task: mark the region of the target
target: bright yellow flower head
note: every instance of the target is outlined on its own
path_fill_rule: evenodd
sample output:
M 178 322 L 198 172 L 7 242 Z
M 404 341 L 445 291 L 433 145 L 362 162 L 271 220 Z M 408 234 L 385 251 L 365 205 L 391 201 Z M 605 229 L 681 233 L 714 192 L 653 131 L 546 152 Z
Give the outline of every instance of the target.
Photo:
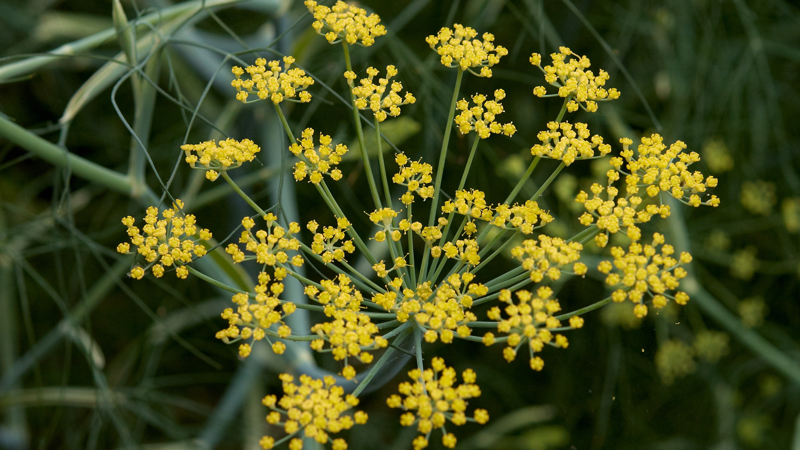
M 356 107 L 361 110 L 370 109 L 378 121 L 383 122 L 389 116 L 396 117 L 400 115 L 400 106 L 415 103 L 416 99 L 411 93 L 406 92 L 402 98 L 400 94 L 403 88 L 402 83 L 395 81 L 391 83 L 391 78 L 398 73 L 394 65 L 389 65 L 386 70 L 387 74 L 386 78 L 379 78 L 377 85 L 373 81 L 378 74 L 378 70 L 372 67 L 367 68 L 368 77 L 359 80 L 359 86 L 354 86 L 355 73 L 349 72 L 344 74 L 356 98 L 355 103 Z
M 497 306 L 490 309 L 487 314 L 489 319 L 498 322 L 497 329 L 499 333 L 507 334 L 507 346 L 503 352 L 504 358 L 510 362 L 516 358 L 517 350 L 524 343 L 528 343 L 530 359 L 530 365 L 533 370 L 541 371 L 544 366 L 543 359 L 535 354 L 541 352 L 546 344 L 553 344 L 558 347 L 567 348 L 569 344 L 567 338 L 560 334 L 554 336 L 551 330 L 561 327 L 561 322 L 553 316 L 562 309 L 557 299 L 551 299 L 553 292 L 550 287 L 542 286 L 534 294 L 526 290 L 516 291 L 513 296 L 511 291 L 507 290 L 501 291 L 499 300 L 508 304 L 503 310 Z M 582 320 L 571 320 L 570 324 L 574 328 L 582 327 Z M 485 345 L 491 345 L 494 340 L 494 334 L 488 337 L 484 337 Z M 502 312 L 506 314 L 507 318 L 503 319 Z M 516 304 L 512 298 L 517 297 Z
M 472 331 L 469 327 L 469 323 L 477 320 L 476 316 L 468 310 L 472 305 L 474 301 L 480 299 L 488 293 L 488 289 L 484 285 L 472 282 L 474 275 L 466 271 L 461 276 L 457 273 L 450 276 L 438 288 L 435 295 L 422 303 L 421 310 L 414 315 L 417 324 L 427 330 L 424 335 L 424 339 L 428 342 L 435 342 L 439 339 L 445 343 L 452 343 L 456 333 L 461 337 L 469 336 Z
M 135 219 L 129 215 L 122 219 L 122 223 L 127 226 L 127 232 L 132 244 L 122 243 L 116 248 L 119 253 L 130 254 L 131 244 L 136 248 L 136 253 L 142 255 L 147 263 L 146 267 L 137 266 L 132 269 L 129 275 L 135 279 L 141 279 L 149 269 L 159 279 L 167 269 L 174 266 L 177 277 L 183 279 L 188 277 L 188 269 L 184 266 L 192 262 L 193 256 L 200 257 L 204 256 L 208 250 L 199 240 L 211 240 L 213 234 L 207 229 L 197 230 L 195 215 L 185 215 L 182 210 L 184 203 L 177 198 L 173 207 L 162 211 L 152 206 L 147 209 L 147 214 L 144 219 L 145 223 L 141 230 L 134 225 Z
M 362 411 L 357 411 L 352 416 L 344 414 L 359 404 L 359 400 L 351 395 L 345 395 L 343 387 L 335 385 L 334 377 L 327 376 L 322 379 L 313 379 L 306 375 L 300 375 L 298 384 L 294 384 L 294 377 L 286 373 L 279 375 L 283 385 L 283 397 L 279 400 L 273 395 L 266 396 L 261 402 L 273 411 L 265 417 L 268 424 L 281 424 L 288 435 L 300 432 L 299 436 L 292 439 L 289 444 L 290 449 L 302 449 L 303 438 L 312 439 L 323 445 L 329 442 L 331 434 L 350 429 L 353 425 L 366 423 L 368 416 Z M 274 438 L 265 435 L 260 442 L 263 449 L 271 449 L 275 443 Z M 331 442 L 334 449 L 341 450 L 348 448 L 343 439 L 336 439 Z
M 302 161 L 295 163 L 294 177 L 298 182 L 308 176 L 311 183 L 318 184 L 323 180 L 323 175 L 327 175 L 337 182 L 343 175 L 340 169 L 335 167 L 341 162 L 343 155 L 349 150 L 345 144 L 339 144 L 331 149 L 332 142 L 331 137 L 320 133 L 319 140 L 319 147 L 315 146 L 313 138 L 314 130 L 309 127 L 302 132 L 300 140 L 290 146 L 289 150 Z
M 491 33 L 483 33 L 482 40 L 476 39 L 477 33 L 474 29 L 455 23 L 452 30 L 444 26 L 436 35 L 431 35 L 426 38 L 426 42 L 440 55 L 442 64 L 447 67 L 459 67 L 481 77 L 491 77 L 492 73 L 490 68 L 499 62 L 500 58 L 508 54 L 508 50 L 501 46 L 493 45 L 494 37 Z M 476 73 L 472 68 L 481 67 L 480 73 Z
M 187 144 L 180 146 L 186 155 L 185 161 L 194 169 L 207 169 L 206 176 L 209 180 L 214 181 L 218 178 L 219 173 L 239 167 L 246 162 L 251 162 L 260 151 L 260 147 L 248 139 L 237 141 L 230 138 L 217 143 L 213 140 L 202 142 L 198 144 Z M 196 167 L 199 162 L 200 168 Z
M 344 261 L 347 253 L 351 254 L 356 250 L 352 240 L 345 240 L 346 232 L 350 225 L 349 221 L 345 218 L 337 218 L 337 227 L 329 226 L 324 226 L 321 233 L 316 232 L 318 226 L 316 222 L 312 221 L 308 223 L 307 228 L 314 234 L 311 249 L 314 253 L 321 256 L 324 263 L 327 264 L 336 261 Z
M 541 55 L 533 53 L 529 61 L 545 73 L 545 81 L 549 84 L 558 88 L 558 96 L 570 99 L 567 106 L 568 111 L 573 112 L 580 107 L 589 112 L 595 112 L 597 108 L 597 102 L 618 99 L 620 92 L 614 88 L 607 90 L 603 87 L 609 78 L 608 73 L 601 69 L 597 77 L 590 69 L 590 60 L 585 56 L 579 56 L 566 47 L 560 47 L 560 52 L 551 54 L 553 64 L 541 68 Z M 541 98 L 547 94 L 544 86 L 537 86 L 532 93 Z
M 565 121 L 560 123 L 556 122 L 547 123 L 548 130 L 539 132 L 537 136 L 541 143 L 534 145 L 531 149 L 531 154 L 563 161 L 567 167 L 576 160 L 590 159 L 596 157 L 595 151 L 599 152 L 599 156 L 604 156 L 611 152 L 611 146 L 602 142 L 603 138 L 598 135 L 591 136 L 589 129 L 585 123 L 575 123 L 574 125 Z
M 295 266 L 302 266 L 303 258 L 297 253 L 290 259 L 289 252 L 297 252 L 300 248 L 300 243 L 298 239 L 292 236 L 300 231 L 300 225 L 294 222 L 290 223 L 288 229 L 280 226 L 276 222 L 277 218 L 273 213 L 268 213 L 265 218 L 267 222 L 267 230 L 251 231 L 255 224 L 251 218 L 246 217 L 241 221 L 245 229 L 241 234 L 238 242 L 245 245 L 245 250 L 254 254 L 248 257 L 242 252 L 237 244 L 231 243 L 226 248 L 226 252 L 231 255 L 235 263 L 240 263 L 246 260 L 251 260 L 255 259 L 258 264 L 268 266 L 273 268 L 290 262 Z
M 246 104 L 249 94 L 256 94 L 260 100 L 269 99 L 276 104 L 286 100 L 304 103 L 311 101 L 311 95 L 305 89 L 314 84 L 314 80 L 299 68 L 288 69 L 295 60 L 292 56 L 287 56 L 283 58 L 286 69 L 284 72 L 280 65 L 280 61 L 275 60 L 268 62 L 263 58 L 258 58 L 253 65 L 243 69 L 237 66 L 233 67 L 232 72 L 236 77 L 231 84 L 237 91 L 236 98 Z M 249 79 L 240 78 L 245 72 L 249 75 Z M 293 99 L 298 96 L 298 100 Z
M 675 250 L 671 245 L 664 244 L 664 236 L 655 232 L 651 244 L 632 243 L 627 252 L 622 247 L 613 247 L 611 251 L 614 261 L 602 261 L 598 266 L 598 270 L 607 275 L 605 282 L 610 286 L 619 288 L 611 294 L 614 301 L 622 302 L 627 299 L 635 304 L 634 313 L 637 317 L 641 318 L 647 315 L 648 309 L 644 303 L 648 298 L 652 299 L 652 306 L 657 309 L 665 307 L 670 299 L 681 305 L 685 305 L 689 298 L 687 294 L 677 290 L 681 279 L 687 276 L 686 270 L 682 266 L 692 261 L 690 253 L 682 252 L 676 259 Z M 676 291 L 672 296 L 668 291 Z
M 460 100 L 457 104 L 457 109 L 461 112 L 456 116 L 454 120 L 461 134 L 466 134 L 471 131 L 475 131 L 481 139 L 486 139 L 492 134 L 504 134 L 510 137 L 517 131 L 512 123 L 502 124 L 496 121 L 496 116 L 504 112 L 503 106 L 499 101 L 505 98 L 505 92 L 501 89 L 497 89 L 494 94 L 495 100 L 487 100 L 486 96 L 478 94 L 472 96 L 472 100 L 473 106 L 465 99 Z
M 323 35 L 332 44 L 344 40 L 350 45 L 357 44 L 367 47 L 374 43 L 375 38 L 387 34 L 384 26 L 380 24 L 380 17 L 376 14 L 368 14 L 365 10 L 338 0 L 333 7 L 318 5 L 316 1 L 307 0 L 304 4 L 313 15 L 315 20 L 312 25 L 318 34 Z
M 424 199 L 432 198 L 434 189 L 430 183 L 432 182 L 432 165 L 420 162 L 409 162 L 408 158 L 401 152 L 395 158 L 400 168 L 399 172 L 394 175 L 392 179 L 394 183 L 407 186 L 408 190 L 401 198 L 402 202 L 407 205 L 413 202 L 415 193 Z
M 482 394 L 476 383 L 476 374 L 470 368 L 462 373 L 463 384 L 457 385 L 457 372 L 451 367 L 447 367 L 442 358 L 434 357 L 431 362 L 431 368 L 421 371 L 415 368 L 407 373 L 414 383 L 404 382 L 398 386 L 398 392 L 406 398 L 394 394 L 387 399 L 387 405 L 392 408 L 400 408 L 406 411 L 400 418 L 401 425 L 406 426 L 416 425 L 421 435 L 416 438 L 413 443 L 415 450 L 425 448 L 428 444 L 426 437 L 434 429 L 443 429 L 447 421 L 458 426 L 465 424 L 468 419 L 466 413 L 469 399 L 476 398 Z M 474 412 L 475 421 L 485 424 L 488 420 L 488 411 L 477 408 Z M 456 446 L 456 437 L 448 432 L 443 437 L 443 444 L 450 449 Z
M 534 239 L 526 239 L 520 246 L 514 247 L 511 251 L 512 256 L 521 261 L 521 267 L 530 273 L 530 280 L 536 283 L 541 282 L 545 276 L 554 281 L 559 279 L 563 268 L 571 264 L 573 272 L 581 275 L 585 273 L 585 267 L 582 263 L 578 263 L 583 246 L 578 242 L 567 242 L 560 238 L 551 237 L 541 234 L 538 242 Z

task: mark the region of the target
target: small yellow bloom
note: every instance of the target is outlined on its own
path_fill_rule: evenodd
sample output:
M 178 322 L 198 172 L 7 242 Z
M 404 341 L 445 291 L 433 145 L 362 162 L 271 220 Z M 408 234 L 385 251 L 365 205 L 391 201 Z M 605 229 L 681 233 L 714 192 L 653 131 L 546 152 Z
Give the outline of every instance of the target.
M 232 72 L 236 77 L 231 84 L 237 91 L 236 98 L 246 104 L 249 94 L 254 94 L 261 100 L 270 99 L 275 105 L 285 100 L 303 103 L 310 102 L 311 96 L 305 89 L 314 84 L 314 79 L 306 75 L 305 71 L 299 68 L 289 68 L 296 60 L 290 56 L 285 56 L 283 60 L 286 70 L 280 67 L 280 61 L 276 60 L 268 62 L 263 58 L 258 58 L 254 64 L 244 69 L 237 66 L 233 67 Z M 248 79 L 240 78 L 245 72 L 249 75 Z M 300 100 L 293 100 L 296 96 Z
M 444 27 L 435 35 L 427 36 L 426 41 L 430 47 L 440 55 L 440 62 L 447 67 L 458 67 L 462 70 L 466 70 L 479 77 L 492 77 L 492 72 L 490 68 L 499 62 L 500 58 L 508 54 L 508 50 L 501 46 L 494 46 L 494 36 L 489 33 L 484 33 L 481 39 L 476 39 L 478 33 L 474 29 L 454 23 L 453 29 Z M 473 69 L 481 66 L 480 72 L 476 73 Z
M 318 5 L 316 1 L 307 0 L 304 4 L 313 15 L 315 20 L 312 25 L 318 34 L 325 36 L 329 43 L 333 44 L 345 40 L 349 45 L 358 44 L 367 47 L 374 43 L 375 38 L 386 34 L 385 27 L 379 23 L 381 18 L 376 14 L 369 14 L 363 9 L 353 5 L 349 5 L 343 1 L 338 0 L 333 7 Z

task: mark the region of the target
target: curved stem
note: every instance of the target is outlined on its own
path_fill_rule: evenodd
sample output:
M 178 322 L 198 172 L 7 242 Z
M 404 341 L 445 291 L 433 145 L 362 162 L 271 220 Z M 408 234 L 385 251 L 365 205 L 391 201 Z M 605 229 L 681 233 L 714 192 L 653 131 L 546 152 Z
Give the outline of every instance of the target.
M 221 174 L 224 179 L 229 183 L 236 193 L 246 201 L 262 218 L 266 218 L 267 213 L 256 204 L 247 194 L 242 191 L 239 187 L 229 176 L 226 171 L 222 171 Z
M 380 198 L 372 171 L 368 155 L 366 148 L 359 110 L 356 106 L 355 101 L 355 96 L 350 88 L 350 95 L 352 106 L 354 122 L 356 130 L 363 162 L 367 179 L 374 202 L 377 209 L 383 208 Z M 345 58 L 346 70 L 352 72 L 352 68 L 348 42 L 342 41 Z M 380 136 L 378 140 L 378 145 L 380 145 Z

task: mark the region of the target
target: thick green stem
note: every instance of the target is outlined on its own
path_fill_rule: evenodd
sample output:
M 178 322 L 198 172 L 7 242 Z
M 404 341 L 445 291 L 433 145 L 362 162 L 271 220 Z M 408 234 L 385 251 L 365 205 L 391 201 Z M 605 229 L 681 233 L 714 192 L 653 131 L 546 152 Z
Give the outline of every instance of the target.
M 575 311 L 554 317 L 557 319 L 560 320 L 565 320 L 577 315 L 581 315 L 600 308 L 608 304 L 612 301 L 612 297 L 608 297 L 604 299 L 593 304 Z
M 266 218 L 267 213 L 256 204 L 247 194 L 242 191 L 239 187 L 229 176 L 226 171 L 222 171 L 221 175 L 231 186 L 237 194 L 247 202 L 262 218 Z
M 550 176 L 530 199 L 534 201 L 538 199 L 542 194 L 550 185 L 563 168 L 566 166 L 562 161 L 559 165 Z
M 364 390 L 381 369 L 389 360 L 392 355 L 397 351 L 396 346 L 400 345 L 411 333 L 412 329 L 409 327 L 415 322 L 412 320 L 411 320 L 397 329 L 404 328 L 393 342 L 393 343 L 384 353 L 378 361 L 373 365 L 368 373 L 355 390 L 352 395 L 356 397 Z
M 274 104 L 275 109 L 280 119 L 288 138 L 292 144 L 296 144 L 296 140 L 282 111 L 279 104 Z
M 509 204 L 514 200 L 521 189 L 531 176 L 533 171 L 538 164 L 541 159 L 541 156 L 536 156 L 532 161 L 523 175 L 517 184 L 509 195 L 503 203 Z
M 360 114 L 355 101 L 357 99 L 350 88 L 350 95 L 353 113 L 353 117 L 359 143 L 362 159 L 373 200 L 377 209 L 381 209 L 382 205 L 372 171 L 365 143 Z M 346 70 L 352 72 L 352 68 L 349 50 L 349 46 L 346 41 L 342 41 L 345 58 Z M 380 147 L 380 136 L 378 133 L 378 144 Z
M 463 174 L 457 190 L 458 191 L 462 190 L 466 182 L 478 145 L 481 139 L 476 133 L 475 139 L 472 146 L 467 162 L 465 166 Z
M 455 110 L 461 83 L 463 76 L 463 70 L 458 68 L 457 76 L 448 116 L 439 158 L 432 201 L 428 226 L 433 226 L 437 215 L 438 199 L 440 195 L 442 181 L 447 151 L 453 123 Z
M 104 186 L 114 191 L 136 198 L 137 191 L 130 178 L 115 171 L 111 170 L 78 156 L 72 154 L 67 150 L 56 145 L 15 124 L 3 116 L 0 116 L 0 135 L 54 165 L 64 168 L 69 168 L 74 175 Z M 150 204 L 155 204 L 159 201 L 153 192 L 147 189 L 142 194 Z

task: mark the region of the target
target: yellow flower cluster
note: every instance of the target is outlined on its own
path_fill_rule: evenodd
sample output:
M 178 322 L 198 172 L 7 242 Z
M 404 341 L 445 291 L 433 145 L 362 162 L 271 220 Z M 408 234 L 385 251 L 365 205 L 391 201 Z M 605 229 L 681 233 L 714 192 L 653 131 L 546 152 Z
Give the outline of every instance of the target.
M 323 180 L 323 175 L 329 175 L 333 180 L 337 181 L 341 179 L 343 175 L 340 169 L 334 167 L 340 163 L 343 155 L 347 153 L 348 149 L 346 145 L 340 144 L 331 149 L 332 140 L 330 136 L 320 133 L 319 146 L 315 146 L 313 138 L 314 130 L 307 127 L 301 134 L 301 139 L 289 147 L 290 151 L 302 160 L 295 164 L 294 178 L 299 182 L 308 176 L 311 183 L 318 184 Z
M 185 151 L 185 161 L 190 164 L 191 168 L 195 169 L 198 162 L 203 168 L 201 169 L 206 169 L 206 178 L 212 181 L 216 180 L 221 172 L 237 168 L 245 162 L 251 162 L 260 151 L 260 147 L 250 140 L 245 139 L 240 142 L 230 138 L 222 141 L 218 144 L 213 140 L 202 142 L 198 144 L 186 144 L 181 146 L 181 150 Z
M 334 359 L 338 361 L 345 360 L 345 365 L 341 374 L 347 379 L 352 379 L 356 374 L 355 369 L 346 362 L 349 357 L 354 357 L 366 364 L 372 363 L 373 355 L 364 350 L 387 347 L 388 342 L 380 336 L 376 336 L 379 332 L 377 327 L 366 314 L 360 312 L 361 304 L 363 298 L 361 293 L 351 285 L 351 278 L 341 273 L 336 280 L 324 280 L 320 282 L 322 290 L 310 285 L 305 288 L 305 292 L 308 297 L 324 305 L 324 313 L 334 321 L 316 324 L 310 330 L 321 338 L 311 342 L 311 348 L 317 351 L 322 351 L 327 341 L 329 343 Z
M 398 303 L 398 293 L 393 291 L 389 291 L 385 293 L 378 293 L 374 294 L 372 301 L 388 311 L 395 311 L 397 319 L 400 323 L 405 323 L 412 315 L 417 313 L 422 309 L 422 305 L 432 296 L 433 292 L 430 286 L 430 281 L 417 286 L 416 291 L 409 288 L 403 289 L 401 301 Z M 395 278 L 390 285 L 395 291 L 399 291 L 402 286 L 402 280 L 399 278 Z
M 649 197 L 654 197 L 663 191 L 668 192 L 675 198 L 686 204 L 696 207 L 703 205 L 718 206 L 720 202 L 716 195 L 711 195 L 709 199 L 703 202 L 698 194 L 706 193 L 707 188 L 713 188 L 717 186 L 718 180 L 712 176 L 705 178 L 700 171 L 690 172 L 688 167 L 701 159 L 696 152 L 685 153 L 686 144 L 678 140 L 667 148 L 659 134 L 653 134 L 649 137 L 643 137 L 640 144 L 637 148 L 638 157 L 634 159 L 634 152 L 630 147 L 633 143 L 631 139 L 623 138 L 619 141 L 624 145 L 620 156 L 625 159 L 628 172 L 625 182 L 628 195 L 636 194 L 644 187 Z M 623 162 L 621 158 L 612 158 L 611 163 L 620 173 Z M 613 174 L 609 173 L 610 182 Z
M 587 69 L 591 66 L 590 59 L 585 56 L 578 56 L 566 47 L 559 47 L 559 53 L 551 53 L 552 65 L 541 67 L 541 55 L 534 52 L 530 58 L 530 63 L 536 66 L 545 74 L 545 81 L 549 84 L 558 88 L 558 96 L 569 99 L 567 106 L 567 111 L 574 112 L 580 107 L 589 112 L 597 111 L 597 101 L 604 101 L 617 99 L 620 95 L 619 91 L 614 88 L 607 90 L 603 87 L 609 78 L 608 73 L 601 69 L 596 77 L 592 71 Z M 533 92 L 535 96 L 542 97 L 546 95 L 546 90 L 544 86 L 537 86 Z
M 313 439 L 320 444 L 326 444 L 330 438 L 329 434 L 334 434 L 351 428 L 355 424 L 366 424 L 369 415 L 362 411 L 357 411 L 352 416 L 343 414 L 359 404 L 359 400 L 351 395 L 345 395 L 342 387 L 336 386 L 333 377 L 327 376 L 320 380 L 304 375 L 299 376 L 300 385 L 295 385 L 293 376 L 284 373 L 280 375 L 284 394 L 278 402 L 276 395 L 267 395 L 261 402 L 272 410 L 266 417 L 267 423 L 283 427 L 285 434 L 292 435 L 302 431 L 302 436 L 292 438 L 289 444 L 289 450 L 301 450 L 303 446 L 303 437 Z M 265 435 L 259 442 L 263 449 L 272 449 L 275 444 L 274 438 Z M 347 450 L 347 444 L 342 438 L 332 440 L 332 449 L 337 450 Z
M 433 246 L 431 249 L 431 254 L 434 258 L 438 258 L 443 255 L 449 259 L 456 259 L 466 265 L 475 267 L 480 263 L 479 246 L 476 240 L 472 239 L 460 239 L 455 241 L 455 244 L 451 242 L 447 242 L 442 246 Z
M 467 70 L 478 76 L 485 77 L 492 77 L 492 72 L 490 68 L 499 62 L 500 58 L 508 54 L 508 50 L 501 46 L 493 45 L 494 37 L 491 33 L 483 33 L 482 40 L 476 39 L 477 33 L 474 29 L 455 23 L 452 30 L 446 27 L 441 28 L 437 35 L 431 35 L 426 38 L 426 42 L 441 56 L 440 63 L 447 67 L 458 67 L 462 70 Z M 481 67 L 480 73 L 475 73 L 471 68 Z
M 193 256 L 202 257 L 208 252 L 204 245 L 192 239 L 195 235 L 201 240 L 206 241 L 212 239 L 212 233 L 207 229 L 198 230 L 195 224 L 196 220 L 194 215 L 184 215 L 182 211 L 184 204 L 177 198 L 173 207 L 162 211 L 160 220 L 158 208 L 152 206 L 146 209 L 145 224 L 141 230 L 134 225 L 135 219 L 130 216 L 123 218 L 122 222 L 127 228 L 127 233 L 132 243 L 122 243 L 117 246 L 117 252 L 124 254 L 131 254 L 131 244 L 137 248 L 137 253 L 142 255 L 148 264 L 147 268 L 136 265 L 128 275 L 137 280 L 143 278 L 148 268 L 156 278 L 160 278 L 164 273 L 166 268 L 176 266 L 175 273 L 178 278 L 185 279 L 188 275 L 188 270 L 184 265 L 192 262 Z
M 508 317 L 503 320 L 500 307 L 496 306 L 490 309 L 487 314 L 488 318 L 498 322 L 498 333 L 507 333 L 507 346 L 503 351 L 504 358 L 510 362 L 514 360 L 520 347 L 527 342 L 529 347 L 530 366 L 533 370 L 540 371 L 544 368 L 544 360 L 535 354 L 542 351 L 546 343 L 561 348 L 567 348 L 569 344 L 565 336 L 558 334 L 554 336 L 551 330 L 561 328 L 561 322 L 553 316 L 562 309 L 557 299 L 549 299 L 553 294 L 551 287 L 543 286 L 537 290 L 536 295 L 526 290 L 519 290 L 514 293 L 518 301 L 514 304 L 511 291 L 502 289 L 498 300 L 509 304 L 503 309 Z M 572 316 L 569 324 L 573 328 L 582 328 L 584 321 L 580 316 Z M 495 335 L 489 331 L 483 338 L 483 342 L 488 346 L 495 342 Z
M 603 232 L 595 237 L 596 244 L 600 247 L 606 247 L 610 235 L 619 232 L 624 228 L 628 237 L 635 242 L 641 239 L 641 231 L 635 224 L 648 222 L 655 215 L 659 215 L 663 218 L 670 216 L 670 209 L 668 205 L 662 205 L 648 204 L 644 209 L 636 210 L 643 202 L 641 197 L 629 194 L 628 198 L 622 197 L 616 198 L 618 191 L 613 185 L 605 188 L 595 182 L 590 189 L 594 196 L 589 200 L 587 192 L 581 191 L 576 197 L 576 201 L 583 204 L 587 211 L 578 219 L 583 226 L 590 226 L 596 219 L 597 227 Z M 600 196 L 605 191 L 609 200 L 603 200 Z M 608 173 L 617 173 L 612 170 Z
M 448 420 L 458 426 L 465 424 L 468 419 L 465 413 L 469 399 L 481 396 L 480 388 L 475 384 L 477 376 L 471 368 L 462 373 L 463 384 L 457 385 L 457 372 L 451 367 L 447 367 L 441 357 L 433 357 L 431 364 L 432 368 L 421 371 L 415 368 L 407 373 L 414 383 L 404 382 L 398 386 L 398 390 L 405 398 L 395 394 L 387 398 L 387 405 L 392 408 L 401 408 L 406 411 L 399 420 L 402 426 L 411 426 L 417 423 L 417 429 L 421 434 L 413 442 L 413 450 L 420 450 L 428 446 L 428 437 L 433 429 L 442 429 L 443 435 L 442 444 L 448 448 L 455 448 L 457 440 L 453 433 L 445 433 L 444 426 Z M 483 409 L 475 409 L 473 418 L 478 424 L 485 424 L 489 419 L 488 412 Z
M 531 155 L 540 156 L 563 161 L 566 166 L 571 165 L 574 161 L 595 158 L 595 148 L 601 157 L 611 152 L 611 146 L 603 143 L 603 138 L 598 135 L 591 136 L 588 126 L 584 123 L 571 124 L 567 122 L 549 122 L 547 126 L 548 130 L 539 132 L 537 138 L 543 143 L 534 145 L 531 149 Z
M 260 272 L 258 276 L 258 284 L 255 288 L 255 302 L 251 303 L 251 297 L 246 293 L 237 293 L 232 298 L 232 302 L 238 306 L 236 313 L 231 307 L 224 310 L 221 317 L 228 321 L 229 327 L 216 333 L 216 338 L 228 343 L 243 340 L 250 340 L 254 343 L 266 339 L 276 354 L 283 354 L 286 348 L 284 343 L 277 340 L 273 343 L 268 337 L 268 333 L 274 337 L 285 338 L 291 335 L 291 328 L 282 321 L 297 309 L 295 304 L 290 302 L 281 302 L 278 297 L 283 292 L 284 288 L 282 281 L 285 276 L 285 271 L 276 271 L 273 284 L 269 284 L 272 279 L 268 273 Z M 239 355 L 246 358 L 251 352 L 253 344 L 245 342 L 239 345 Z M 276 333 L 268 331 L 274 324 L 280 324 Z
M 446 281 L 439 286 L 432 301 L 423 303 L 420 311 L 414 316 L 417 323 L 427 330 L 424 335 L 424 339 L 431 344 L 439 339 L 445 343 L 452 343 L 454 336 L 454 331 L 461 337 L 469 336 L 472 331 L 469 327 L 469 323 L 478 320 L 474 314 L 466 310 L 470 308 L 475 300 L 484 296 L 488 293 L 488 289 L 484 285 L 472 282 L 474 275 L 466 271 L 460 276 L 456 273 L 448 277 Z
M 503 106 L 499 101 L 505 98 L 505 93 L 502 89 L 498 89 L 494 93 L 495 100 L 487 100 L 485 95 L 477 94 L 472 96 L 473 106 L 465 99 L 458 101 L 456 107 L 461 112 L 456 116 L 454 120 L 461 134 L 467 134 L 471 131 L 475 131 L 481 139 L 486 139 L 492 134 L 504 134 L 510 137 L 517 131 L 512 123 L 502 124 L 496 122 L 496 116 L 504 112 Z
M 406 92 L 403 98 L 399 95 L 403 88 L 401 82 L 393 81 L 389 87 L 390 80 L 398 73 L 394 65 L 389 65 L 386 69 L 387 74 L 386 78 L 380 78 L 377 85 L 373 83 L 373 78 L 379 74 L 378 70 L 372 67 L 367 68 L 368 78 L 362 78 L 359 82 L 359 86 L 353 86 L 357 75 L 350 70 L 344 74 L 356 98 L 355 103 L 356 107 L 361 110 L 370 109 L 379 122 L 383 122 L 388 116 L 397 117 L 401 112 L 400 106 L 415 103 L 416 99 L 410 92 Z
M 409 164 L 409 160 L 402 152 L 396 155 L 395 160 L 399 166 L 399 172 L 394 175 L 392 180 L 396 184 L 407 186 L 408 190 L 401 198 L 402 203 L 409 205 L 414 201 L 414 192 L 423 199 L 431 198 L 433 196 L 434 188 L 430 183 L 432 182 L 432 167 L 430 164 L 414 161 Z
M 614 302 L 622 302 L 629 298 L 635 305 L 634 314 L 641 319 L 647 315 L 648 309 L 644 302 L 647 297 L 651 297 L 653 307 L 659 309 L 666 306 L 670 297 L 679 305 L 685 305 L 689 299 L 688 294 L 679 290 L 672 296 L 666 293 L 669 290 L 673 291 L 679 288 L 679 280 L 685 277 L 688 273 L 679 265 L 691 263 L 692 258 L 689 253 L 683 251 L 677 259 L 673 256 L 675 252 L 673 246 L 664 244 L 665 240 L 663 235 L 655 233 L 652 240 L 652 245 L 635 242 L 630 245 L 627 253 L 622 247 L 614 247 L 610 250 L 615 261 L 602 261 L 598 266 L 599 271 L 607 275 L 605 282 L 612 287 L 620 287 L 611 294 Z M 656 253 L 660 245 L 660 253 Z
M 335 260 L 340 261 L 344 260 L 347 253 L 353 253 L 355 248 L 352 240 L 344 240 L 345 236 L 345 232 L 350 226 L 350 222 L 345 218 L 337 218 L 337 227 L 327 226 L 323 227 L 322 233 L 317 233 L 318 225 L 316 221 L 310 221 L 307 225 L 308 230 L 314 233 L 311 249 L 314 253 L 321 256 L 325 264 L 329 263 Z M 335 245 L 340 241 L 342 241 L 340 246 Z
M 386 34 L 385 26 L 379 24 L 381 18 L 376 14 L 367 15 L 365 10 L 338 0 L 334 6 L 330 8 L 319 4 L 315 1 L 308 0 L 303 3 L 313 15 L 315 21 L 311 24 L 318 34 L 324 35 L 328 42 L 332 44 L 344 39 L 349 45 L 358 44 L 367 47 L 374 43 L 375 38 Z
M 311 94 L 305 90 L 314 83 L 314 79 L 306 75 L 305 71 L 299 68 L 288 69 L 295 60 L 292 56 L 285 56 L 283 59 L 286 69 L 285 73 L 280 66 L 280 61 L 275 60 L 268 62 L 263 58 L 258 58 L 253 65 L 249 66 L 244 70 L 240 67 L 234 65 L 232 72 L 236 77 L 231 84 L 237 91 L 236 99 L 246 103 L 249 94 L 256 94 L 261 101 L 268 98 L 275 104 L 298 97 L 301 103 L 311 102 Z M 250 79 L 240 79 L 245 72 L 249 75 Z
M 583 246 L 578 242 L 567 242 L 560 238 L 551 237 L 541 234 L 538 242 L 534 239 L 526 239 L 522 244 L 512 249 L 511 253 L 513 257 L 520 260 L 522 268 L 530 273 L 530 280 L 536 283 L 541 282 L 545 275 L 552 280 L 559 280 L 564 266 L 571 264 L 573 273 L 582 276 L 586 274 L 587 268 L 584 263 L 578 262 Z
M 268 213 L 264 218 L 267 224 L 267 230 L 259 230 L 254 233 L 250 230 L 256 225 L 252 218 L 248 217 L 243 218 L 242 225 L 245 229 L 239 239 L 239 243 L 245 244 L 245 250 L 254 254 L 254 256 L 247 257 L 237 244 L 231 243 L 226 248 L 226 253 L 230 254 L 235 263 L 240 263 L 246 260 L 255 259 L 258 264 L 274 267 L 291 262 L 295 267 L 303 266 L 304 260 L 301 255 L 296 255 L 289 259 L 288 251 L 299 251 L 300 243 L 298 239 L 292 236 L 300 231 L 300 225 L 294 222 L 290 223 L 287 229 L 276 224 L 277 218 L 273 213 Z
M 500 204 L 493 208 L 486 203 L 484 191 L 474 190 L 463 190 L 455 192 L 455 200 L 447 200 L 441 209 L 445 213 L 457 212 L 459 214 L 486 221 L 495 226 L 507 229 L 513 228 L 518 229 L 524 234 L 530 234 L 533 230 L 550 222 L 554 219 L 538 206 L 538 202 L 528 201 L 522 205 L 516 204 L 512 206 L 505 204 Z M 464 228 L 464 233 L 470 235 L 478 229 L 471 220 Z

